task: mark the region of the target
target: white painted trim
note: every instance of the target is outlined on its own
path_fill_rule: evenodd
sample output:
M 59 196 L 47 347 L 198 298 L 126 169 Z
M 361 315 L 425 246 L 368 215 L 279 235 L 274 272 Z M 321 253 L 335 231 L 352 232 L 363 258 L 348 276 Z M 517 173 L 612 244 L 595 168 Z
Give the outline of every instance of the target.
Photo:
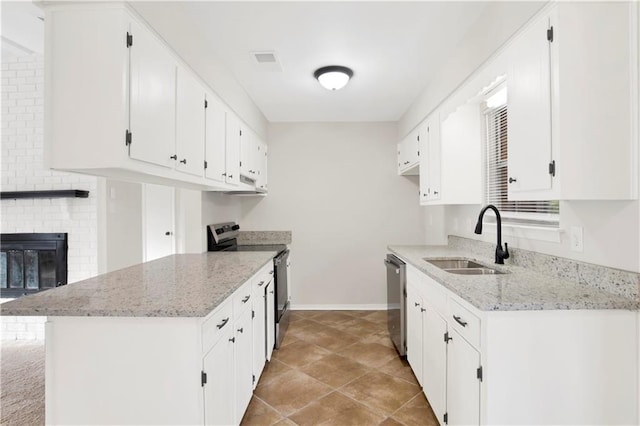
M 387 310 L 387 304 L 343 304 L 339 305 L 335 304 L 291 304 L 291 310 L 358 310 Z
M 535 240 L 559 243 L 561 242 L 561 236 L 565 231 L 560 228 L 552 228 L 529 226 L 502 223 L 502 235 L 530 240 Z M 496 223 L 486 223 L 484 226 L 487 234 L 496 234 Z

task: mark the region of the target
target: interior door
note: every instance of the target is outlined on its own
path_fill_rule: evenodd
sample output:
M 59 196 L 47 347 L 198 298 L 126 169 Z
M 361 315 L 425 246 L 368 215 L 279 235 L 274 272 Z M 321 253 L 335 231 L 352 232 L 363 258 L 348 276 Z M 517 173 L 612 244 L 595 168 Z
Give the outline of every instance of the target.
M 143 191 L 144 202 L 143 203 L 144 235 L 144 260 L 149 261 L 175 253 L 174 222 L 174 216 L 175 192 L 174 188 L 160 185 L 145 184 Z

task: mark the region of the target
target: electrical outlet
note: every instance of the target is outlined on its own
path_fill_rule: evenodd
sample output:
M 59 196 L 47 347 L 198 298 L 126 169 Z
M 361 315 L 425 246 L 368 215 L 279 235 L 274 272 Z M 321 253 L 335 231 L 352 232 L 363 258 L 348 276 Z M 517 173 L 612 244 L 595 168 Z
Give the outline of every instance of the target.
M 583 252 L 583 228 L 576 226 L 572 226 L 570 232 L 570 238 L 571 250 L 578 252 Z

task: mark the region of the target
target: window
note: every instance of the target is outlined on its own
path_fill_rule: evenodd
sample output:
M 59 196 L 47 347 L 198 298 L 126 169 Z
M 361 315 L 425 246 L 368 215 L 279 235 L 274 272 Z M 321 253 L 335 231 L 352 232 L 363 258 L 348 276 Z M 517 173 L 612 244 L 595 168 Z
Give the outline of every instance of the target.
M 504 223 L 528 225 L 555 227 L 559 227 L 559 201 L 512 201 L 508 199 L 508 114 L 506 86 L 488 98 L 486 102 L 485 116 L 486 164 L 485 189 L 485 203 L 494 205 L 500 210 Z

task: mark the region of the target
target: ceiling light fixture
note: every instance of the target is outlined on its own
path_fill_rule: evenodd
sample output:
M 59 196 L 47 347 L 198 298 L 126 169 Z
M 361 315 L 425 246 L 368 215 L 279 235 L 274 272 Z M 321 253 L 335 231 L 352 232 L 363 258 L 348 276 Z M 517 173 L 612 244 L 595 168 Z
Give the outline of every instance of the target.
M 332 90 L 338 90 L 345 86 L 353 75 L 353 71 L 349 68 L 342 66 L 332 65 L 334 66 L 327 66 L 319 68 L 314 72 L 314 76 L 325 89 Z

